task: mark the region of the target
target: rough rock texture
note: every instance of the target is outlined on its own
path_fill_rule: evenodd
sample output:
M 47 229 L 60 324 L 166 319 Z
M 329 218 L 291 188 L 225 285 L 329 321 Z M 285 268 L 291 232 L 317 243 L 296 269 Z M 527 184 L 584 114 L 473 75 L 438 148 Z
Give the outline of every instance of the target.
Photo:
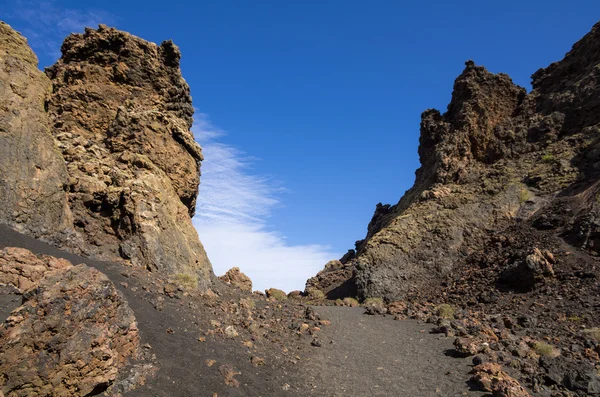
M 72 223 L 64 189 L 67 183 L 66 168 L 50 133 L 50 123 L 44 108 L 45 101 L 51 90 L 51 84 L 47 77 L 37 68 L 38 60 L 23 37 L 8 25 L 0 21 L 0 196 L 2 200 L 0 207 L 0 222 L 6 223 L 20 231 L 34 236 L 50 239 L 55 235 L 63 233 Z
M 84 240 L 82 244 L 68 248 L 105 260 L 126 259 L 135 265 L 176 274 L 186 274 L 197 276 L 202 287 L 206 287 L 213 276 L 210 263 L 190 219 L 194 212 L 200 173 L 201 150 L 191 132 L 193 110 L 189 88 L 181 75 L 179 67 L 180 51 L 170 40 L 158 46 L 121 31 L 101 25 L 97 30 L 87 28 L 84 34 L 72 34 L 63 42 L 61 59 L 46 71 L 52 82 L 52 94 L 48 103 L 48 111 L 53 124 L 53 133 L 66 164 L 68 175 L 68 198 L 74 220 L 74 228 Z
M 107 388 L 130 357 L 138 352 L 139 336 L 134 315 L 121 294 L 103 274 L 94 269 L 82 264 L 62 270 L 48 273 L 36 286 L 25 293 L 22 303 L 0 327 L 0 391 L 11 396 L 54 395 L 84 396 L 98 394 Z
M 475 367 L 473 371 L 475 374 L 472 379 L 475 383 L 480 385 L 483 390 L 488 392 L 492 392 L 494 397 L 529 397 L 531 396 L 515 379 L 511 377 L 502 370 L 500 365 L 493 363 L 484 363 Z
M 316 276 L 311 278 L 307 281 L 305 291 L 308 292 L 316 290 L 327 292 L 327 299 L 335 299 L 352 296 L 356 296 L 356 288 L 353 281 L 354 269 L 353 265 L 336 260 L 332 260 L 327 263 L 322 271 L 319 272 Z
M 5 287 L 11 287 L 12 291 L 21 294 L 36 285 L 44 276 L 53 271 L 63 270 L 72 267 L 71 263 L 63 259 L 53 257 L 44 255 L 37 256 L 28 250 L 16 247 L 8 247 L 0 251 L 0 286 Z
M 340 272 L 340 267 L 322 272 L 310 284 L 329 295 L 343 284 L 352 284 L 360 297 L 382 297 L 390 300 L 403 299 L 437 287 L 474 253 L 484 253 L 492 235 L 518 223 L 537 222 L 537 229 L 552 229 L 577 247 L 596 253 L 600 242 L 596 199 L 599 189 L 595 183 L 600 167 L 600 45 L 600 23 L 561 60 L 533 74 L 533 91 L 529 93 L 514 84 L 507 75 L 491 73 L 470 61 L 455 83 L 451 101 L 445 114 L 429 109 L 422 114 L 419 152 L 421 167 L 417 170 L 415 184 L 395 206 L 378 205 L 365 239 L 357 242 L 355 251 L 341 258 L 350 269 Z M 551 273 L 523 257 L 524 266 L 541 277 Z M 576 211 L 565 216 L 563 203 L 570 198 L 581 200 Z
M 220 280 L 237 288 L 243 291 L 252 292 L 252 282 L 250 278 L 246 275 L 240 271 L 239 267 L 234 267 L 227 271 L 224 275 L 219 277 Z

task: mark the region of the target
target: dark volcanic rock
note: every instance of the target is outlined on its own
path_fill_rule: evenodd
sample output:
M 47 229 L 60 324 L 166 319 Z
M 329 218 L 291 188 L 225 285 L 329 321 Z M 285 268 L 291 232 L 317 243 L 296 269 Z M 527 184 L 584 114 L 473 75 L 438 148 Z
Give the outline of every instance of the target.
M 126 364 L 129 358 L 137 354 L 139 342 L 139 335 L 134 315 L 121 294 L 102 273 L 85 265 L 79 265 L 64 270 L 49 273 L 34 287 L 25 293 L 22 306 L 16 309 L 0 328 L 0 391 L 12 396 L 49 395 L 62 395 L 83 396 L 97 394 L 103 391 L 116 379 L 118 371 Z
M 21 232 L 51 240 L 53 236 L 64 233 L 72 224 L 71 217 L 64 188 L 67 183 L 66 168 L 50 133 L 50 122 L 44 108 L 45 102 L 51 90 L 51 84 L 47 77 L 37 69 L 38 60 L 24 38 L 7 24 L 0 22 L 0 196 L 2 200 L 0 207 L 0 222 L 7 223 Z
M 534 287 L 536 283 L 542 282 L 545 277 L 553 277 L 554 273 L 552 265 L 549 259 L 553 259 L 552 254 L 547 251 L 543 253 L 537 248 L 523 259 L 517 261 L 508 267 L 505 271 L 500 274 L 499 283 L 518 290 L 530 290 Z
M 121 31 L 101 25 L 97 30 L 87 28 L 84 34 L 71 34 L 62 45 L 62 58 L 46 71 L 54 87 L 47 107 L 53 124 L 53 133 L 66 164 L 68 175 L 68 196 L 74 219 L 74 227 L 86 243 L 74 247 L 65 244 L 69 248 L 94 257 L 111 260 L 126 259 L 135 265 L 174 274 L 185 274 L 198 278 L 201 287 L 207 287 L 213 276 L 211 266 L 191 221 L 194 212 L 200 173 L 201 150 L 191 132 L 193 110 L 189 88 L 181 75 L 179 67 L 180 51 L 170 40 L 158 46 Z
M 354 266 L 337 260 L 332 260 L 326 264 L 324 269 L 315 276 L 307 280 L 305 289 L 306 293 L 316 290 L 321 291 L 329 299 L 336 299 L 356 295 L 356 288 L 353 282 L 349 281 L 353 279 Z

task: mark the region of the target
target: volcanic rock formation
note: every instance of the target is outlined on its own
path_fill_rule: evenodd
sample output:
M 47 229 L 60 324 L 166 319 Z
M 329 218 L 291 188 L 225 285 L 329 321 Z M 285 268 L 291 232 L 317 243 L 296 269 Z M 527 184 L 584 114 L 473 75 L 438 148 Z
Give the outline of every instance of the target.
M 62 59 L 46 71 L 54 86 L 48 105 L 49 114 L 53 124 L 53 132 L 66 163 L 69 176 L 68 191 L 76 229 L 86 241 L 82 250 L 87 254 L 109 259 L 122 257 L 137 265 L 169 272 L 197 274 L 205 284 L 212 276 L 211 266 L 189 218 L 194 212 L 200 173 L 201 150 L 191 132 L 193 110 L 189 89 L 179 70 L 180 51 L 170 40 L 157 46 L 126 33 L 101 25 L 98 30 L 86 29 L 85 34 L 71 34 L 62 45 Z
M 0 251 L 0 286 L 12 292 L 22 294 L 27 290 L 33 287 L 47 274 L 53 271 L 66 269 L 72 267 L 71 263 L 66 260 L 43 255 L 39 257 L 26 249 L 15 247 L 8 247 Z
M 600 166 L 600 24 L 597 24 L 562 60 L 536 72 L 532 77 L 533 90 L 528 94 L 505 74 L 493 74 L 469 60 L 463 73 L 456 79 L 451 101 L 445 114 L 431 108 L 422 114 L 419 152 L 421 167 L 417 170 L 415 184 L 395 206 L 378 205 L 365 238 L 356 243 L 356 250 L 346 255 L 337 266 L 329 266 L 306 284 L 311 288 L 318 287 L 331 298 L 356 294 L 361 297 L 382 297 L 391 300 L 408 298 L 439 285 L 474 253 L 484 253 L 493 235 L 513 225 L 530 222 L 538 229 L 550 229 L 576 246 L 598 254 L 598 186 L 595 182 Z M 558 216 L 562 202 L 569 198 L 579 200 L 566 216 Z
M 37 60 L 23 38 L 3 23 L 0 27 L 0 61 L 4 67 L 0 70 L 0 105 L 4 110 L 0 119 L 0 192 L 6 204 L 0 210 L 0 221 L 36 237 L 42 237 L 76 253 L 105 260 L 129 262 L 134 265 L 171 274 L 187 275 L 198 279 L 201 288 L 206 288 L 214 277 L 209 260 L 191 222 L 198 192 L 202 153 L 191 132 L 193 110 L 189 87 L 182 77 L 179 69 L 180 51 L 170 40 L 158 46 L 121 31 L 101 25 L 97 30 L 87 28 L 84 34 L 72 34 L 63 42 L 61 59 L 46 71 L 47 78 L 36 69 Z

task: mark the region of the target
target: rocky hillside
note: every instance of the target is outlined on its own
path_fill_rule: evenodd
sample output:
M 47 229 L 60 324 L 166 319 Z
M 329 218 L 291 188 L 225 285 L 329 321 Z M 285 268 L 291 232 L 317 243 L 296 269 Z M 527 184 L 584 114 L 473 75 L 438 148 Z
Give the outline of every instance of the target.
M 179 62 L 181 55 L 176 45 L 167 40 L 158 46 L 121 31 L 101 25 L 97 30 L 89 29 L 83 34 L 72 34 L 63 42 L 61 59 L 43 74 L 37 70 L 37 60 L 24 39 L 3 23 L 0 27 L 0 54 L 3 65 L 0 77 L 11 84 L 0 84 L 0 102 L 6 110 L 0 120 L 0 167 L 3 177 L 0 181 L 0 191 L 9 203 L 0 210 L 0 220 L 23 232 L 45 239 L 73 252 L 100 259 L 125 262 L 152 270 L 192 277 L 205 289 L 213 278 L 211 265 L 191 223 L 197 197 L 202 153 L 191 132 L 193 109 L 189 88 L 180 73 Z
M 455 82 L 451 101 L 445 114 L 431 108 L 422 114 L 419 152 L 421 167 L 417 170 L 415 184 L 396 205 L 378 205 L 364 240 L 356 242 L 356 247 L 339 261 L 330 262 L 323 271 L 307 282 L 307 290 L 320 290 L 333 299 L 346 296 L 377 297 L 394 300 L 420 296 L 439 297 L 439 288 L 453 278 L 461 275 L 463 265 L 481 261 L 498 243 L 498 235 L 504 234 L 504 241 L 536 243 L 536 231 L 544 231 L 561 241 L 566 241 L 585 255 L 597 256 L 598 252 L 598 171 L 600 163 L 600 25 L 598 23 L 562 60 L 534 73 L 532 77 L 532 91 L 528 93 L 504 74 L 493 74 L 470 60 Z M 532 253 L 535 246 L 522 247 L 525 256 Z M 516 260 L 507 260 L 503 267 L 513 266 Z M 552 252 L 558 243 L 545 243 Z M 524 224 L 532 227 L 524 233 Z M 522 228 L 518 235 L 514 227 Z

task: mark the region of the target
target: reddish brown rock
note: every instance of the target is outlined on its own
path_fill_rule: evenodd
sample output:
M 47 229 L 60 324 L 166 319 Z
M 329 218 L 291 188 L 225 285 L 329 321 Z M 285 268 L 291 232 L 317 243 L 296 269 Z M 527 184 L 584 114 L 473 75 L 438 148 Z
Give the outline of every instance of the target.
M 240 387 L 240 382 L 234 377 L 241 374 L 241 373 L 235 369 L 231 364 L 225 364 L 219 367 L 219 371 L 224 379 L 224 384 L 233 387 Z
M 300 299 L 304 296 L 302 291 L 296 290 L 294 290 L 287 294 L 288 298 L 293 299 Z
M 43 255 L 38 256 L 25 249 L 16 247 L 8 247 L 0 251 L 0 285 L 8 285 L 14 287 L 17 293 L 21 294 L 30 288 L 34 287 L 40 280 L 50 272 L 54 271 L 67 269 L 73 266 L 71 263 L 64 259 Z
M 500 365 L 495 363 L 486 363 L 476 366 L 473 371 L 474 375 L 472 381 L 479 385 L 485 392 L 492 392 L 494 397 L 531 397 L 531 395 L 513 378 L 503 371 Z
M 102 273 L 85 265 L 80 265 L 50 273 L 24 295 L 23 305 L 16 309 L 0 328 L 0 391 L 10 396 L 55 395 L 83 396 L 105 389 L 115 380 L 118 372 L 138 351 L 139 335 L 134 315 L 122 296 Z
M 240 271 L 239 267 L 234 267 L 227 271 L 224 275 L 219 277 L 220 280 L 237 288 L 243 291 L 252 292 L 252 282 L 250 278 L 246 275 Z

